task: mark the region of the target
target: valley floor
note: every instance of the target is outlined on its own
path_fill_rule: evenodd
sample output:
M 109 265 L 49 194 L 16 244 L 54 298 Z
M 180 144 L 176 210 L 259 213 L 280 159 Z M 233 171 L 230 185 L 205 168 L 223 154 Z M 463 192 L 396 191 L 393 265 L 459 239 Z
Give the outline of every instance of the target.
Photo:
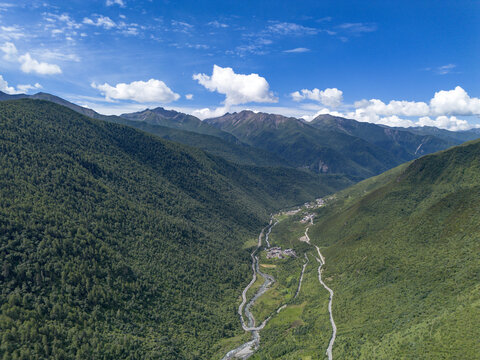
M 325 343 L 324 336 L 319 337 L 319 345 L 320 353 L 315 351 L 315 358 L 324 358 L 333 359 L 333 348 L 337 331 L 332 310 L 334 291 L 326 285 L 322 278 L 322 268 L 325 264 L 325 258 L 320 251 L 319 247 L 310 243 L 308 231 L 313 222 L 314 216 L 305 207 L 273 215 L 270 224 L 259 233 L 257 246 L 251 254 L 252 262 L 252 280 L 242 292 L 242 301 L 239 306 L 238 313 L 243 330 L 251 334 L 251 339 L 239 345 L 226 353 L 222 360 L 243 359 L 259 356 L 269 353 L 269 345 L 261 346 L 260 333 L 264 328 L 275 328 L 269 324 L 272 319 L 275 323 L 289 321 L 292 310 L 296 310 L 305 306 L 305 298 L 301 296 L 304 277 L 310 277 L 309 282 L 315 273 L 314 268 L 318 274 L 318 286 L 314 292 L 323 298 L 328 295 L 328 304 L 324 310 L 328 312 L 331 329 L 331 339 Z M 304 235 L 287 244 L 281 235 L 283 229 L 279 232 L 273 231 L 278 223 L 282 224 L 293 215 L 301 214 L 305 217 L 295 224 L 300 228 L 304 228 Z M 319 266 L 313 266 L 314 262 L 310 262 L 310 258 L 315 259 Z M 294 269 L 293 276 L 287 274 Z M 300 270 L 297 278 L 297 270 L 299 266 Z M 309 291 L 313 290 L 310 283 Z M 319 206 L 324 205 L 323 200 Z M 306 357 L 312 359 L 312 355 Z M 309 271 L 306 273 L 307 266 Z

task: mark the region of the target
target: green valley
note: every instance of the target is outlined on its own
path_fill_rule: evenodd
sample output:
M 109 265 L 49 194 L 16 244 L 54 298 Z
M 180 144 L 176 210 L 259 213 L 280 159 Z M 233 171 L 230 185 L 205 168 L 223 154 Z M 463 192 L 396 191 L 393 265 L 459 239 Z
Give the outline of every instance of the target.
M 344 187 L 348 182 L 336 176 L 319 176 L 288 168 L 264 168 L 236 165 L 198 150 L 162 140 L 129 127 L 91 119 L 51 102 L 25 99 L 0 103 L 1 194 L 0 227 L 2 270 L 1 276 L 0 323 L 2 338 L 0 353 L 4 359 L 17 358 L 140 358 L 185 359 L 208 358 L 222 347 L 220 339 L 241 334 L 233 307 L 239 290 L 248 279 L 248 252 L 241 247 L 265 223 L 271 211 Z
M 296 214 L 282 215 L 280 223 L 275 226 L 270 237 L 272 246 L 294 249 L 298 255 L 306 254 L 310 261 L 307 265 L 301 291 L 297 299 L 274 317 L 262 331 L 262 345 L 252 358 L 257 359 L 324 359 L 332 330 L 327 311 L 329 295 L 318 283 L 314 250 L 303 241 L 306 227 L 313 245 L 318 245 L 326 260 L 322 276 L 327 285 L 335 292 L 333 299 L 333 316 L 338 329 L 333 349 L 334 359 L 381 359 L 404 358 L 427 359 L 476 359 L 480 350 L 479 342 L 480 302 L 479 289 L 480 271 L 479 212 L 480 142 L 475 141 L 446 151 L 424 157 L 356 185 L 327 198 L 326 206 L 303 208 Z M 297 259 L 262 260 L 275 268 L 265 268 L 278 280 L 275 285 L 254 308 L 259 316 L 259 321 L 279 304 L 290 299 L 297 286 L 303 260 L 300 255 Z M 314 225 L 301 220 L 308 214 L 314 214 Z

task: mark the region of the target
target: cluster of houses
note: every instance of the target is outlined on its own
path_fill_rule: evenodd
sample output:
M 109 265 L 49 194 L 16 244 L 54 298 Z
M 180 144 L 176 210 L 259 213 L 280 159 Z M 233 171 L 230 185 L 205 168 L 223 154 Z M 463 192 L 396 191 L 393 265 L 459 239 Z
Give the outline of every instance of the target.
M 323 206 L 324 204 L 325 206 L 325 200 L 323 198 L 319 198 L 317 199 L 316 200 L 316 205 L 319 207 Z
M 314 203 L 310 203 L 308 202 L 304 204 L 304 207 L 307 209 L 317 208 L 325 205 L 325 200 L 322 198 L 317 198 Z
M 267 259 L 277 258 L 279 259 L 283 259 L 287 257 L 295 257 L 297 256 L 294 250 L 292 249 L 287 249 L 283 250 L 279 247 L 273 247 L 266 249 L 267 253 L 266 255 Z
M 315 214 L 308 214 L 304 216 L 300 221 L 301 223 L 305 223 L 312 222 L 313 218 L 314 218 Z

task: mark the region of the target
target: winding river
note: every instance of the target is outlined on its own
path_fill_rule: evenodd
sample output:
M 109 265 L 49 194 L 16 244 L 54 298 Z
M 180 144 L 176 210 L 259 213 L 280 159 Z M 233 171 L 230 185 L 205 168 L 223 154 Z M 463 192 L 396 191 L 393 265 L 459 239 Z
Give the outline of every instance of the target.
M 272 217 L 269 225 L 260 232 L 258 239 L 257 248 L 251 253 L 252 263 L 252 279 L 242 292 L 242 301 L 238 308 L 238 312 L 242 327 L 246 331 L 250 332 L 252 336 L 251 340 L 228 352 L 221 360 L 239 359 L 244 360 L 249 358 L 260 347 L 260 331 L 266 326 L 272 315 L 267 318 L 257 327 L 255 319 L 250 310 L 255 303 L 257 299 L 265 293 L 275 281 L 274 277 L 268 274 L 262 272 L 259 268 L 259 262 L 257 254 L 262 245 L 262 239 L 265 235 L 266 246 L 270 248 L 269 237 L 273 227 L 279 222 Z M 332 330 L 332 335 L 326 353 L 329 360 L 333 360 L 333 354 L 332 350 L 336 337 L 337 328 L 333 318 L 332 307 L 334 292 L 322 281 L 322 268 L 325 264 L 325 259 L 318 246 L 314 245 L 319 256 L 315 258 L 319 262 L 318 273 L 318 277 L 320 284 L 330 293 L 328 308 Z M 257 280 L 257 274 L 264 278 L 264 282 L 255 293 L 251 300 L 247 304 L 247 292 Z M 304 273 L 309 261 L 308 257 L 305 253 L 306 262 L 303 265 L 298 287 L 293 299 L 297 297 L 301 288 Z M 309 226 L 305 229 L 305 238 L 307 243 L 311 245 L 308 234 Z M 288 305 L 284 304 L 275 311 L 278 313 Z M 313 225 L 313 216 L 310 220 L 311 225 Z M 245 322 L 244 314 L 247 319 Z

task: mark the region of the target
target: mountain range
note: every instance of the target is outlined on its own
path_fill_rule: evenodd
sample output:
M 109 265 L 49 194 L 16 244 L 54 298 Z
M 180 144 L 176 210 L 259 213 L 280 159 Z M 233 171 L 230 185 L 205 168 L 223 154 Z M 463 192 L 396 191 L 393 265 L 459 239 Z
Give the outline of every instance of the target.
M 258 232 L 268 224 L 271 214 L 323 196 L 325 205 L 317 208 L 305 207 L 291 216 L 281 213 L 270 235 L 271 244 L 291 248 L 300 256 L 266 261 L 265 251 L 258 254 L 263 271 L 276 275 L 276 282 L 251 310 L 257 315 L 274 316 L 261 333 L 261 346 L 251 359 L 275 359 L 322 358 L 329 341 L 328 292 L 318 285 L 319 274 L 311 245 L 319 246 L 326 259 L 322 278 L 335 291 L 333 313 L 339 330 L 333 353 L 339 358 L 377 359 L 406 358 L 451 358 L 474 359 L 479 352 L 479 216 L 480 141 L 476 140 L 457 146 L 464 139 L 477 136 L 477 130 L 459 133 L 433 128 L 391 128 L 322 114 L 311 122 L 285 116 L 244 111 L 202 121 L 190 115 L 159 108 L 120 116 L 106 116 L 49 94 L 9 95 L 0 92 L 0 252 L 2 261 L 0 276 L 0 357 L 5 359 L 90 358 L 115 359 L 221 359 L 230 350 L 250 339 L 241 328 L 237 311 L 243 289 L 251 281 L 251 252 L 258 246 Z M 281 312 L 269 308 L 293 298 Z M 306 263 L 304 286 L 299 287 L 300 269 Z M 309 225 L 311 244 L 301 241 Z M 315 214 L 313 224 L 304 222 L 304 216 Z
M 336 174 L 345 176 L 353 181 L 361 180 L 378 174 L 402 163 L 436 151 L 442 150 L 480 136 L 478 129 L 468 131 L 456 132 L 429 127 L 419 128 L 393 128 L 327 115 L 320 115 L 310 122 L 295 118 L 271 114 L 244 111 L 202 121 L 194 116 L 162 108 L 148 109 L 139 112 L 114 116 L 101 115 L 93 110 L 79 106 L 56 96 L 46 93 L 11 95 L 0 93 L 0 100 L 24 98 L 47 100 L 67 107 L 82 114 L 96 119 L 128 125 L 170 140 L 193 146 L 238 163 L 263 166 L 283 166 L 306 169 L 318 173 Z

